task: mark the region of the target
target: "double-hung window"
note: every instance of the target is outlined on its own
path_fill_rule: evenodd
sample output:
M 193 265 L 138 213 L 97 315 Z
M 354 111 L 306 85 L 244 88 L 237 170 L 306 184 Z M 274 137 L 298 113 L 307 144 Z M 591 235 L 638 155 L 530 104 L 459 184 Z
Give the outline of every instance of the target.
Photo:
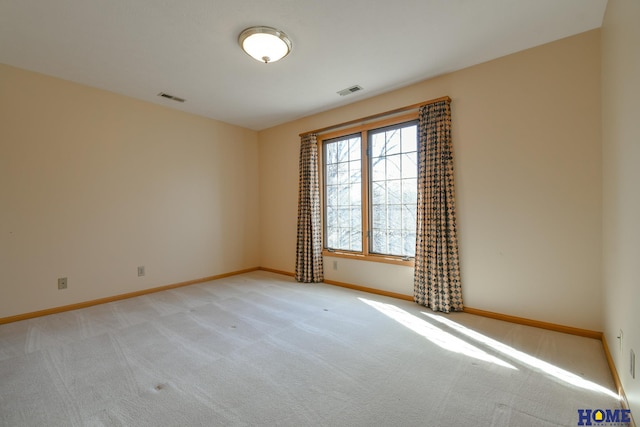
M 394 120 L 376 123 L 320 137 L 322 161 L 324 240 L 325 254 L 366 258 L 371 260 L 407 262 L 415 255 L 418 151 L 417 120 L 405 116 Z

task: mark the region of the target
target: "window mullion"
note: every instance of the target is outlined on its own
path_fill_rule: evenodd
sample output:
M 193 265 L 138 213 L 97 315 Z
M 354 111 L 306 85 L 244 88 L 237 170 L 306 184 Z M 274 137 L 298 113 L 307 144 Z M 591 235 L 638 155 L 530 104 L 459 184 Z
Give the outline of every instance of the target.
M 361 134 L 362 162 L 361 161 L 362 169 L 362 222 L 363 244 L 363 255 L 369 255 L 370 240 L 371 236 L 370 227 L 370 216 L 371 210 L 369 206 L 370 185 L 369 178 L 370 154 L 368 132 L 367 130 L 363 130 Z

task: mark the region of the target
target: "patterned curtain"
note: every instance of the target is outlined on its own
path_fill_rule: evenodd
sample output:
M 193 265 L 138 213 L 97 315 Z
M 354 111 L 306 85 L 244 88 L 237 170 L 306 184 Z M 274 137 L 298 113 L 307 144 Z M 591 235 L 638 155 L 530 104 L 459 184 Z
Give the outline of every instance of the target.
M 320 196 L 318 172 L 318 151 L 316 134 L 308 134 L 301 137 L 299 168 L 299 188 L 296 259 L 296 273 L 295 277 L 297 281 L 307 283 L 322 282 L 323 278 L 322 241 L 320 209 Z
M 414 281 L 414 300 L 420 304 L 440 312 L 462 311 L 463 307 L 459 266 L 456 220 L 453 157 L 451 137 L 451 116 L 450 101 L 446 100 L 421 107 L 419 113 L 419 145 L 417 229 Z

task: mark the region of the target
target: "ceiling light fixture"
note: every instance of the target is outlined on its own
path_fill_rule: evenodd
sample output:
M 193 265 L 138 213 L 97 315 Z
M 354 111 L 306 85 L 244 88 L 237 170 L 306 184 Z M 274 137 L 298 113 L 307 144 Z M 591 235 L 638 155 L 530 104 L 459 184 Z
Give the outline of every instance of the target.
M 285 33 L 272 27 L 260 26 L 248 28 L 241 32 L 238 39 L 239 44 L 246 53 L 258 61 L 266 63 L 278 61 L 290 53 L 292 47 L 292 43 Z

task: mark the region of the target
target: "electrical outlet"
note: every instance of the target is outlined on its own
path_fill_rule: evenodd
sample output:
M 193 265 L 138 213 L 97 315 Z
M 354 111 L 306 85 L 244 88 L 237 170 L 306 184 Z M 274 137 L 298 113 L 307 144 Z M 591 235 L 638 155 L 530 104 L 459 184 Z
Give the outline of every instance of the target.
M 144 276 L 145 276 L 145 267 L 143 266 L 138 266 L 137 268 L 137 272 L 139 277 Z
M 59 290 L 66 289 L 67 287 L 67 278 L 65 277 L 63 278 L 58 278 L 58 288 Z
M 338 269 L 338 262 L 339 261 L 335 260 L 333 262 L 333 269 L 336 270 Z
M 635 354 L 633 350 L 631 348 L 630 353 L 630 373 L 633 379 L 635 379 Z

